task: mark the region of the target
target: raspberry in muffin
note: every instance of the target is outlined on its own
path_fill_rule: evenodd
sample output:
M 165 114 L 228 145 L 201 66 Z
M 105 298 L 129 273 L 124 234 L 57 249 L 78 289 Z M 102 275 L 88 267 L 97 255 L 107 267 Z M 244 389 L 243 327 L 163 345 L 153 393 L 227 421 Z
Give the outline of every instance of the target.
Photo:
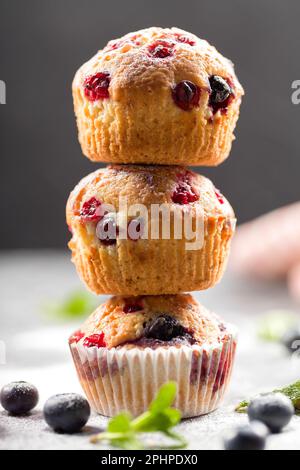
M 73 81 L 73 98 L 79 133 L 79 140 L 84 154 L 92 160 L 116 163 L 170 164 L 181 165 L 217 165 L 228 157 L 234 137 L 233 133 L 238 117 L 243 90 L 234 72 L 233 64 L 219 53 L 207 41 L 177 28 L 160 28 L 154 27 L 131 33 L 111 42 L 78 70 Z
M 207 413 L 217 408 L 226 390 L 230 379 L 236 346 L 236 332 L 233 326 L 225 323 L 219 318 L 197 302 L 190 294 L 180 294 L 167 296 L 113 297 L 99 307 L 84 324 L 69 340 L 70 347 L 80 382 L 93 408 L 101 414 L 112 416 L 121 411 L 127 411 L 136 416 L 145 411 L 162 384 L 170 380 L 175 380 L 179 386 L 175 406 L 180 409 L 184 417 L 189 417 Z
M 221 277 L 225 267 L 235 226 L 235 218 L 231 206 L 210 180 L 183 167 L 169 166 L 153 166 L 113 165 L 104 169 L 100 169 L 83 179 L 70 195 L 67 205 L 67 223 L 73 234 L 69 246 L 72 251 L 72 259 L 81 277 L 91 291 L 98 294 L 144 295 L 174 294 L 181 292 L 206 289 L 216 284 Z

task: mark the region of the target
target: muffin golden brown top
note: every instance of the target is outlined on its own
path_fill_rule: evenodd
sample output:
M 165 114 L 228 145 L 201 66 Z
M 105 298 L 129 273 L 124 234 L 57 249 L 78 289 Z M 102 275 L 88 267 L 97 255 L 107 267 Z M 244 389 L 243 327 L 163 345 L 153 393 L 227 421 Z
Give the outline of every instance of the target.
M 84 222 L 94 222 L 97 218 L 95 212 L 103 203 L 112 205 L 117 212 L 119 209 L 120 197 L 126 198 L 127 207 L 136 204 L 142 204 L 148 208 L 154 204 L 170 204 L 184 210 L 194 211 L 196 207 L 200 205 L 205 217 L 223 218 L 234 219 L 233 209 L 223 195 L 218 191 L 210 180 L 183 167 L 171 166 L 112 165 L 104 169 L 100 169 L 82 179 L 70 195 L 67 205 L 67 223 L 71 227 L 76 220 Z
M 221 163 L 229 154 L 243 90 L 234 72 L 233 64 L 206 41 L 177 28 L 152 28 L 130 33 L 119 39 L 110 42 L 78 70 L 73 81 L 74 104 L 79 130 L 79 138 L 84 153 L 92 160 L 124 163 L 193 164 L 215 165 Z
M 122 90 L 128 88 L 134 89 L 162 87 L 171 89 L 182 80 L 188 80 L 207 92 L 211 89 L 209 78 L 213 76 L 219 76 L 229 81 L 234 92 L 235 97 L 239 97 L 243 94 L 243 90 L 235 75 L 232 62 L 225 58 L 212 46 L 206 41 L 192 34 L 177 28 L 166 28 L 153 27 L 128 34 L 121 38 L 111 41 L 91 59 L 83 65 L 75 75 L 73 87 L 81 86 L 86 99 L 96 102 L 98 98 L 110 97 L 114 100 L 119 100 L 122 94 Z M 97 73 L 104 73 L 102 85 L 97 91 L 91 87 L 92 83 L 88 83 L 87 78 L 95 75 Z
M 179 294 L 181 295 L 159 296 L 124 297 L 118 296 L 110 298 L 105 304 L 100 305 L 96 311 L 91 315 L 78 332 L 70 338 L 70 343 L 82 341 L 85 347 L 106 347 L 110 348 L 125 345 L 129 347 L 145 347 L 192 345 L 210 344 L 221 341 L 226 334 L 226 327 L 217 316 L 208 311 L 189 294 Z

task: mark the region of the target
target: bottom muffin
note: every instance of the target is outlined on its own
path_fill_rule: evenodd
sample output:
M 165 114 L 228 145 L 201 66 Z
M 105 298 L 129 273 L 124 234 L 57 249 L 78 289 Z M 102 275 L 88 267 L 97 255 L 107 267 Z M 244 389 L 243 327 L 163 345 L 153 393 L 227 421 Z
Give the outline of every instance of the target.
M 236 347 L 236 329 L 231 325 L 223 322 L 214 314 L 209 312 L 190 295 L 186 294 L 179 295 L 130 297 L 113 297 L 99 307 L 88 319 L 80 330 L 74 333 L 68 340 L 80 382 L 92 407 L 99 413 L 106 416 L 113 416 L 122 411 L 126 411 L 136 416 L 145 411 L 161 386 L 171 380 L 177 382 L 177 397 L 173 405 L 181 411 L 183 417 L 191 417 L 208 413 L 217 408 L 226 390 L 230 379 Z

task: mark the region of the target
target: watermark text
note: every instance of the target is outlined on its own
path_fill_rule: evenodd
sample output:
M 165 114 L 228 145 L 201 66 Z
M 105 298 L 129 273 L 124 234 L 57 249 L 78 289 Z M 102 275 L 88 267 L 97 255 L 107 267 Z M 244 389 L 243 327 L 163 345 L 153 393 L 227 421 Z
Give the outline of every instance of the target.
M 4 81 L 2 80 L 0 80 L 0 104 L 6 104 L 6 85 Z

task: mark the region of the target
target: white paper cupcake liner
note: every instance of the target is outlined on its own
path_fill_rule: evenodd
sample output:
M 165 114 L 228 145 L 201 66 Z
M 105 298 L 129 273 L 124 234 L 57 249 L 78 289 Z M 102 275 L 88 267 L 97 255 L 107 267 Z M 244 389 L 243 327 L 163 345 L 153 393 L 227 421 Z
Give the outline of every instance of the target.
M 93 409 L 100 414 L 107 416 L 113 416 L 122 411 L 126 411 L 136 416 L 145 411 L 163 384 L 171 380 L 177 382 L 177 397 L 173 405 L 181 411 L 183 417 L 191 417 L 206 414 L 216 409 L 219 405 L 229 384 L 235 353 L 237 337 L 237 330 L 232 326 L 227 324 L 223 339 L 217 344 L 200 346 L 160 347 L 156 349 L 135 347 L 129 348 L 125 346 L 111 349 L 93 347 L 89 348 L 84 347 L 81 341 L 70 345 L 73 358 L 82 387 Z

